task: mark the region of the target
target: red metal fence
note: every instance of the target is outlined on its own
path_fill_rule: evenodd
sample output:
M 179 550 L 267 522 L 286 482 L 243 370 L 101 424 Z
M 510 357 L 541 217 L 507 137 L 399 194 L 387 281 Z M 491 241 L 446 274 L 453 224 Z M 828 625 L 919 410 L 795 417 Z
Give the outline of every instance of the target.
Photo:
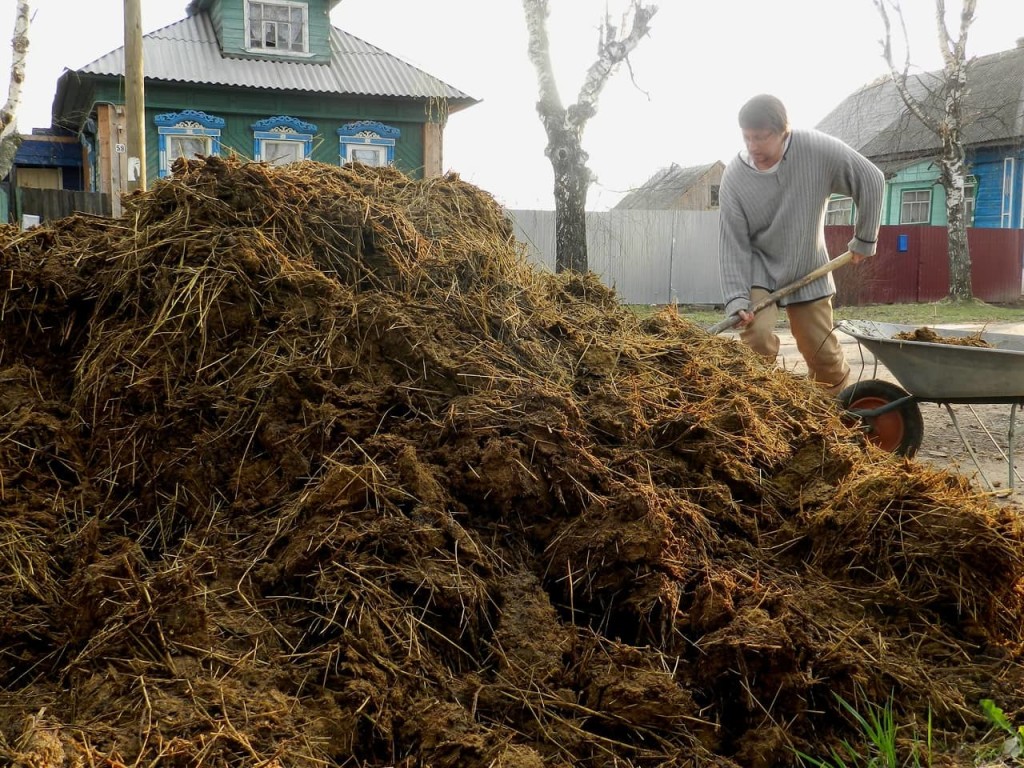
M 833 273 L 837 287 L 836 306 L 860 306 L 874 304 L 935 302 L 945 298 L 949 293 L 948 236 L 945 226 L 881 226 L 876 257 L 855 265 L 849 265 Z M 971 261 L 972 287 L 975 298 L 991 303 L 1017 302 L 1022 296 L 1022 265 L 1024 261 L 1024 229 L 968 228 L 968 239 Z M 845 251 L 854 231 L 850 226 L 827 226 L 825 230 L 827 247 L 833 257 Z M 901 236 L 905 236 L 905 251 L 900 246 Z

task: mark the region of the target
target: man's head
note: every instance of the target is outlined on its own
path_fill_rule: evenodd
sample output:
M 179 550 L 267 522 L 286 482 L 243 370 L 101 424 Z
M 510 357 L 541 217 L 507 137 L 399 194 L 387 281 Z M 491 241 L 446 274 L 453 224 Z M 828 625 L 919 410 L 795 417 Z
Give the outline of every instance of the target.
M 756 166 L 761 169 L 769 168 L 774 165 L 781 159 L 789 126 L 785 105 L 777 97 L 767 94 L 760 94 L 747 101 L 739 111 L 739 121 L 745 144 Z

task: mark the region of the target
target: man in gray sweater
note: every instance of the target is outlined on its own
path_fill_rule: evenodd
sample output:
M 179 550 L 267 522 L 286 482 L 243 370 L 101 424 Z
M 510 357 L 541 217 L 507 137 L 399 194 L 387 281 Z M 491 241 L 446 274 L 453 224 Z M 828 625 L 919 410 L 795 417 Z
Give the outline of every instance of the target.
M 778 309 L 773 305 L 754 315 L 748 309 L 770 293 L 800 278 L 829 261 L 824 238 L 825 211 L 831 194 L 851 196 L 856 212 L 854 235 L 848 246 L 854 264 L 875 253 L 883 198 L 884 176 L 876 166 L 840 140 L 814 130 L 790 128 L 784 104 L 774 96 L 762 94 L 751 98 L 739 111 L 739 121 L 746 148 L 727 165 L 720 187 L 720 266 L 726 316 L 739 315 L 740 339 L 765 358 L 774 361 L 781 345 L 774 331 Z M 785 307 L 796 344 L 809 369 L 809 377 L 836 395 L 847 385 L 850 371 L 833 328 L 832 298 L 836 287 L 830 274 L 803 287 L 778 302 Z

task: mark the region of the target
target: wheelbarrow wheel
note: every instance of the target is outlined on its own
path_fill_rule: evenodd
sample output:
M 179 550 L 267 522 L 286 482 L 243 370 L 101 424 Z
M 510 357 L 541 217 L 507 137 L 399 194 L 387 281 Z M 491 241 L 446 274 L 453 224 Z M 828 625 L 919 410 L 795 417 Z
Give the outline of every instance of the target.
M 911 398 L 878 414 L 869 413 L 911 396 L 903 388 L 883 380 L 873 379 L 858 382 L 847 387 L 838 396 L 838 400 L 845 410 L 849 422 L 862 429 L 868 441 L 886 451 L 910 457 L 915 454 L 923 442 L 924 430 L 923 418 L 918 403 Z

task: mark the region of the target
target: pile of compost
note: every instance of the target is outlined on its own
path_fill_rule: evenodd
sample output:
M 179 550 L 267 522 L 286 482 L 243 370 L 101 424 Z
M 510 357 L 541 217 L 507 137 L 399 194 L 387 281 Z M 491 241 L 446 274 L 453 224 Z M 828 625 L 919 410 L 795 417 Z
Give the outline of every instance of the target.
M 981 331 L 965 336 L 943 336 L 934 329 L 926 326 L 907 331 L 903 331 L 894 335 L 894 339 L 962 346 L 992 348 L 992 344 L 981 337 Z
M 1018 647 L 1024 635 L 1024 541 L 1015 510 L 989 503 L 962 479 L 864 446 L 820 390 L 666 310 L 641 321 L 592 275 L 552 275 L 532 269 L 493 197 L 454 176 L 418 181 L 391 170 L 304 163 L 281 168 L 213 158 L 176 165 L 174 176 L 126 199 L 122 218 L 72 217 L 26 231 L 0 229 L 0 763 L 30 766 L 324 766 L 464 768 L 782 766 L 857 736 L 842 701 L 860 709 L 891 702 L 898 723 L 959 739 L 984 726 L 978 702 L 991 697 L 1013 718 L 1020 710 Z

